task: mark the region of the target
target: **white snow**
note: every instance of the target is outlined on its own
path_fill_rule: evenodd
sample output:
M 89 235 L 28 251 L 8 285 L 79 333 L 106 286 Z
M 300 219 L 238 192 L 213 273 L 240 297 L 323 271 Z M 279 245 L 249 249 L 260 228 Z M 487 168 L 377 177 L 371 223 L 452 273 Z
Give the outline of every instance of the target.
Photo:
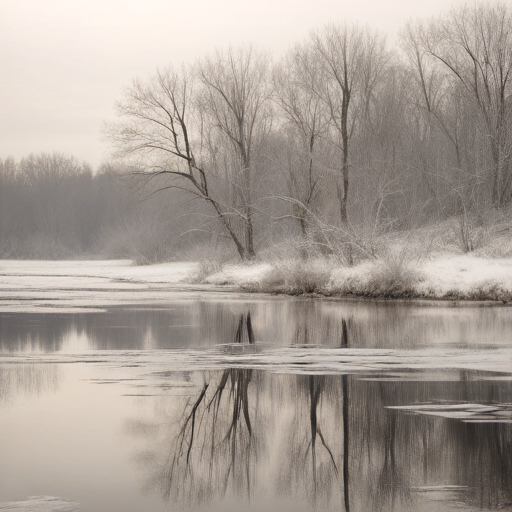
M 31 283 L 45 282 L 44 284 L 51 284 L 51 279 L 56 280 L 60 277 L 73 278 L 80 284 L 82 279 L 101 281 L 105 279 L 125 281 L 135 283 L 162 283 L 171 284 L 184 282 L 191 277 L 197 268 L 197 263 L 191 262 L 175 262 L 143 266 L 136 266 L 129 260 L 103 260 L 69 261 L 14 260 L 0 260 L 0 283 L 4 283 L 7 277 L 35 277 L 39 278 Z M 72 287 L 73 282 L 69 281 Z
M 197 264 L 189 262 L 169 263 L 147 266 L 135 266 L 128 260 L 96 261 L 46 261 L 0 260 L 0 312 L 43 312 L 55 311 L 57 307 L 59 312 L 98 311 L 110 306 L 136 304 L 164 304 L 173 299 L 188 300 L 200 299 L 206 296 L 213 298 L 235 291 L 231 288 L 208 285 L 194 285 L 186 283 L 193 278 L 197 270 Z
M 207 283 L 220 285 L 224 284 L 228 284 L 240 286 L 259 282 L 272 269 L 272 265 L 268 263 L 253 264 L 237 265 L 230 264 L 223 267 L 222 270 L 210 276 L 205 280 Z
M 20 501 L 0 503 L 0 510 L 23 512 L 73 512 L 79 510 L 79 504 L 67 501 L 62 498 L 49 496 L 33 496 L 24 501 Z
M 441 257 L 428 261 L 418 268 L 425 278 L 417 287 L 421 290 L 434 289 L 437 296 L 441 296 L 450 291 L 466 293 L 483 286 L 497 285 L 508 291 L 512 291 L 512 259 L 491 259 L 481 258 L 471 255 L 458 255 Z
M 495 259 L 478 257 L 472 254 L 458 255 L 438 254 L 432 258 L 421 263 L 413 262 L 405 262 L 403 270 L 413 276 L 417 292 L 431 298 L 442 298 L 448 294 L 463 296 L 496 287 L 512 295 L 512 258 Z M 329 281 L 328 290 L 351 290 L 360 291 L 369 286 L 369 281 L 379 276 L 386 267 L 382 261 L 367 260 L 353 267 L 341 267 L 325 260 L 307 262 L 303 272 L 313 271 L 319 274 L 324 273 Z M 258 283 L 265 279 L 274 268 L 285 267 L 299 267 L 302 263 L 290 261 L 277 263 L 232 264 L 224 266 L 222 270 L 209 276 L 205 282 L 218 285 L 227 284 L 241 287 Z
M 464 296 L 482 289 L 487 290 L 495 286 L 512 294 L 512 259 L 498 259 L 482 258 L 467 254 L 465 255 L 439 255 L 421 263 L 405 263 L 403 271 L 414 277 L 416 291 L 429 297 L 436 298 L 441 298 L 449 293 L 453 295 Z M 352 286 L 363 289 L 371 279 L 386 267 L 382 262 L 366 261 L 358 265 L 350 268 L 338 268 L 331 273 L 331 287 L 338 289 Z

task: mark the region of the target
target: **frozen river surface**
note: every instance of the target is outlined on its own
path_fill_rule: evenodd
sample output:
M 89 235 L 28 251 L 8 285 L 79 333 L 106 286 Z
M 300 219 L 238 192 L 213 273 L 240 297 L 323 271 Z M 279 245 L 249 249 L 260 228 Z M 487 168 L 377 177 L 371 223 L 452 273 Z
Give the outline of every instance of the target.
M 183 285 L 178 271 L 174 279 L 164 275 L 165 268 L 139 271 L 122 263 L 65 264 L 15 263 L 0 266 L 0 510 L 68 511 L 263 510 L 403 511 L 506 510 L 512 507 L 512 316 L 510 308 L 305 300 L 236 294 L 219 288 Z

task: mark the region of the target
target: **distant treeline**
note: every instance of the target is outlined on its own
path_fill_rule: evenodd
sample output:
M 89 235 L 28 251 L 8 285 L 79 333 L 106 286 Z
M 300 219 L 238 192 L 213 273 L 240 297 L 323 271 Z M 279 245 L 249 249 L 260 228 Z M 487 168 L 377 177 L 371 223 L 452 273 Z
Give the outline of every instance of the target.
M 165 233 L 172 223 L 172 217 L 167 210 L 166 205 L 170 198 L 160 198 L 156 196 L 150 201 L 143 201 L 147 198 L 148 192 L 141 193 L 135 179 L 131 180 L 126 175 L 131 169 L 103 165 L 95 173 L 89 164 L 78 162 L 74 157 L 59 153 L 41 154 L 31 155 L 18 161 L 11 157 L 0 161 L 0 258 L 55 259 L 84 257 L 91 258 L 133 258 L 147 263 L 153 258 L 161 259 L 172 257 L 169 253 L 169 238 L 172 230 Z

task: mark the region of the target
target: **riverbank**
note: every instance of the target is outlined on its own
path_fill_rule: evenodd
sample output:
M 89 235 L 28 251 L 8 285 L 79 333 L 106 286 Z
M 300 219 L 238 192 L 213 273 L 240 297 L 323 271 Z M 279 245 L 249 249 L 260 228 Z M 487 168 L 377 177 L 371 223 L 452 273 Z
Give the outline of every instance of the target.
M 408 262 L 398 259 L 368 260 L 351 267 L 342 266 L 329 259 L 295 260 L 277 260 L 273 262 L 229 263 L 222 264 L 209 262 L 176 262 L 136 267 L 130 260 L 87 261 L 46 261 L 0 260 L 0 311 L 20 312 L 29 311 L 53 311 L 72 312 L 78 309 L 90 311 L 114 306 L 167 304 L 171 301 L 220 297 L 244 300 L 255 292 L 277 295 L 379 299 L 420 299 L 456 302 L 463 301 L 482 301 L 500 304 L 512 302 L 512 258 L 485 258 L 472 255 L 439 255 L 420 262 Z
M 305 261 L 293 260 L 270 263 L 237 264 L 225 265 L 203 278 L 202 282 L 210 284 L 235 286 L 246 291 L 280 294 L 299 295 L 316 295 L 332 297 L 353 297 L 377 299 L 409 299 L 491 301 L 508 302 L 512 301 L 512 259 L 508 258 L 495 259 L 479 257 L 472 255 L 440 255 L 421 262 L 408 263 L 397 258 L 390 258 L 383 260 L 368 260 L 351 267 L 344 267 L 324 259 Z

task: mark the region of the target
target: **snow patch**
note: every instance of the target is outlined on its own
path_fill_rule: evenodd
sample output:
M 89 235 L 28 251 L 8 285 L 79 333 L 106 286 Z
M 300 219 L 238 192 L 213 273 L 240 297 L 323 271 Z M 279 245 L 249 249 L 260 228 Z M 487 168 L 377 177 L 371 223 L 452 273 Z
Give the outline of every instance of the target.
M 0 510 L 23 512 L 73 512 L 79 510 L 79 504 L 68 501 L 62 498 L 49 496 L 33 496 L 24 501 L 0 503 Z
M 36 277 L 49 279 L 62 277 L 102 281 L 106 279 L 111 280 L 122 280 L 137 283 L 161 283 L 172 284 L 187 281 L 197 268 L 197 263 L 191 262 L 174 262 L 143 266 L 136 266 L 129 260 L 114 260 L 60 261 L 18 260 L 0 260 L 0 283 L 5 282 L 6 278 L 13 277 L 21 278 L 26 277 Z
M 406 406 L 393 406 L 387 408 L 391 409 L 407 411 L 419 414 L 435 416 L 446 418 L 462 420 L 463 422 L 480 423 L 512 423 L 512 404 L 490 404 L 488 405 L 482 404 L 460 403 L 444 404 L 435 403 L 433 404 L 422 404 Z
M 213 274 L 206 279 L 205 282 L 211 284 L 222 285 L 227 284 L 241 286 L 260 282 L 272 269 L 272 265 L 265 263 L 259 263 L 261 264 L 229 265 L 224 266 L 221 271 Z

